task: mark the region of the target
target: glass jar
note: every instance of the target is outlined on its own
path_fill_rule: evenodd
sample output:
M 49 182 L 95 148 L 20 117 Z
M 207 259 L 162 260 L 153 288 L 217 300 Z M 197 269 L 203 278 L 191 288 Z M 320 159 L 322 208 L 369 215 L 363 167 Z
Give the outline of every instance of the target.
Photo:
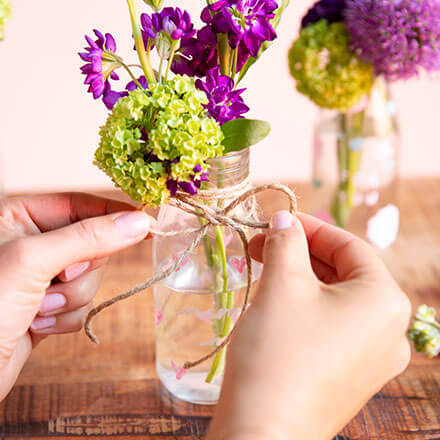
M 314 134 L 313 167 L 313 182 L 314 192 L 311 203 L 312 207 L 312 214 L 338 226 L 345 228 L 368 240 L 378 247 L 385 248 L 389 246 L 395 241 L 399 226 L 399 211 L 395 204 L 399 134 L 395 113 L 395 107 L 390 94 L 388 83 L 382 78 L 377 78 L 370 95 L 356 108 L 342 114 L 328 110 L 321 110 Z
M 155 286 L 156 364 L 158 375 L 163 385 L 175 396 L 186 401 L 201 404 L 215 404 L 219 398 L 226 356 L 226 348 L 214 357 L 187 371 L 182 368 L 185 362 L 198 360 L 215 349 L 231 331 L 240 313 L 247 284 L 247 269 L 242 244 L 237 234 L 229 228 L 221 226 L 211 226 L 201 242 L 182 263 L 176 272 Z M 222 190 L 242 187 L 249 177 L 249 149 L 210 160 L 209 190 L 216 189 L 220 197 L 215 200 L 202 202 L 222 209 L 233 199 L 221 198 Z M 153 243 L 153 253 L 155 273 L 161 272 L 177 260 L 195 238 L 195 233 L 167 237 L 155 237 Z M 199 227 L 205 220 L 168 205 L 160 209 L 157 227 L 160 231 L 181 231 Z M 235 208 L 233 214 L 238 217 L 258 221 L 255 200 L 250 199 Z M 254 282 L 258 279 L 261 272 L 261 264 L 253 262 Z M 247 229 L 249 239 L 256 231 Z

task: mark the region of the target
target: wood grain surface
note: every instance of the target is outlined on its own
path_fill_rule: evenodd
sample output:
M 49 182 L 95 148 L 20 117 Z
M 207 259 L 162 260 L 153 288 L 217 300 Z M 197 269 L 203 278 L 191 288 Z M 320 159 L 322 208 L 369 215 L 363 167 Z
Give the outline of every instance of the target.
M 83 437 L 131 439 L 135 436 L 145 439 L 184 440 L 203 439 L 212 414 L 212 407 L 196 406 L 174 399 L 159 383 L 155 373 L 154 358 L 154 334 L 152 294 L 150 290 L 101 314 L 93 326 L 102 344 L 93 346 L 82 333 L 49 338 L 38 347 L 25 367 L 15 387 L 0 407 L 0 438 L 70 439 Z M 415 353 L 410 366 L 404 374 L 384 387 L 343 431 L 336 439 L 342 440 L 369 439 L 440 440 L 440 360 L 430 361 Z M 395 277 L 408 294 L 414 306 L 425 302 L 440 308 L 440 180 L 435 180 L 401 182 L 396 202 L 400 206 L 402 224 L 399 238 L 395 246 L 380 253 Z M 109 265 L 97 301 L 110 297 L 150 277 L 152 272 L 150 243 L 146 242 L 114 257 Z M 284 206 L 283 196 L 268 192 L 261 197 L 261 203 L 266 214 Z M 310 188 L 300 184 L 297 188 L 302 210 L 307 211 Z

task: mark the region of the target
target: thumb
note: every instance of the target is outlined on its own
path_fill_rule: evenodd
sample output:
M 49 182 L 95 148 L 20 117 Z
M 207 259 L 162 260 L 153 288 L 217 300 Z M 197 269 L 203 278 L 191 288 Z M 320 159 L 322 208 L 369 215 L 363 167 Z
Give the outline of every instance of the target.
M 14 266 L 25 272 L 37 281 L 44 282 L 49 281 L 68 266 L 84 261 L 103 258 L 141 241 L 148 235 L 151 225 L 154 220 L 142 211 L 116 213 L 101 217 L 86 219 L 68 226 L 42 234 L 10 242 L 5 247 L 0 259 L 11 263 L 16 262 Z
M 278 283 L 283 281 L 293 283 L 296 276 L 302 279 L 309 277 L 314 277 L 309 254 L 307 238 L 301 223 L 298 219 L 287 211 L 280 211 L 275 213 L 270 222 L 270 229 L 265 241 L 263 253 L 264 268 L 263 270 L 262 281 Z

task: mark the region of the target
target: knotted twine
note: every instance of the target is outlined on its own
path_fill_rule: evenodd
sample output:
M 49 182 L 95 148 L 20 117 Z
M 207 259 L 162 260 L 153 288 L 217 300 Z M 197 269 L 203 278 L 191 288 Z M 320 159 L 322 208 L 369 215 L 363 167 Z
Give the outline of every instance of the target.
M 196 195 L 197 199 L 208 200 L 231 198 L 236 197 L 224 208 L 212 207 L 200 203 L 185 193 L 179 193 L 169 201 L 169 205 L 176 207 L 188 213 L 203 219 L 207 222 L 198 228 L 166 232 L 152 231 L 153 235 L 165 237 L 196 233 L 196 237 L 187 248 L 170 267 L 162 271 L 146 282 L 135 287 L 102 303 L 90 311 L 86 319 L 84 328 L 87 335 L 92 342 L 100 344 L 91 327 L 91 321 L 100 312 L 116 303 L 133 296 L 147 289 L 176 272 L 183 262 L 198 245 L 207 233 L 210 226 L 226 226 L 236 231 L 241 241 L 247 266 L 247 285 L 244 299 L 239 316 L 233 328 L 224 340 L 212 351 L 196 361 L 188 361 L 182 366 L 186 371 L 204 362 L 217 354 L 229 343 L 234 332 L 242 318 L 249 303 L 249 297 L 252 284 L 252 262 L 248 248 L 249 242 L 243 228 L 247 227 L 255 229 L 269 229 L 269 222 L 258 222 L 236 216 L 231 213 L 237 206 L 259 193 L 268 190 L 275 190 L 283 193 L 289 198 L 289 212 L 296 216 L 297 208 L 297 200 L 294 192 L 284 185 L 280 184 L 266 184 L 251 188 L 243 192 L 243 187 L 248 185 L 248 181 L 239 185 L 223 190 L 213 190 L 201 191 Z M 230 192 L 229 197 L 224 194 Z

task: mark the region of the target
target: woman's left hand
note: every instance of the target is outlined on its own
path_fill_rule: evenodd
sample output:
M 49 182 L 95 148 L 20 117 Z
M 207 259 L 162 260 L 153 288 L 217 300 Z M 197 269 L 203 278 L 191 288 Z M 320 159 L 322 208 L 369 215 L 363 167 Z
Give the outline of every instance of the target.
M 102 277 L 102 269 L 110 255 L 141 241 L 148 235 L 153 219 L 127 204 L 84 194 L 57 194 L 53 195 L 7 199 L 0 201 L 0 401 L 7 395 L 33 348 L 47 335 L 73 332 L 80 330 Z

